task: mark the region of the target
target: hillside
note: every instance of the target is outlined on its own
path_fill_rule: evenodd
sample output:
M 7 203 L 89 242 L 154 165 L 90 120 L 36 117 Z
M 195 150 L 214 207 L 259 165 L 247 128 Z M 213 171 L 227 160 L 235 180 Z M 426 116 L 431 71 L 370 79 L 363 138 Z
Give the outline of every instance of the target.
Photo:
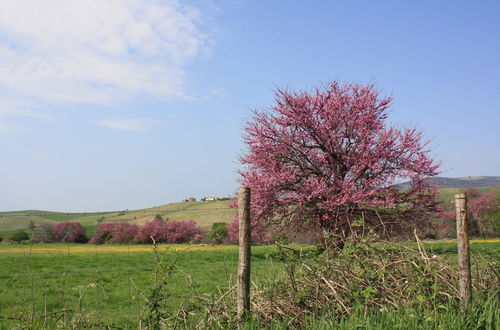
M 203 230 L 209 230 L 214 222 L 224 222 L 229 223 L 234 215 L 235 209 L 229 209 L 229 201 L 224 201 L 202 202 L 187 202 L 173 203 L 155 207 L 138 210 L 109 212 L 89 213 L 69 213 L 53 212 L 38 210 L 29 210 L 10 212 L 0 212 L 0 233 L 6 233 L 21 229 L 27 229 L 32 220 L 37 226 L 44 223 L 56 223 L 64 221 L 75 221 L 79 222 L 86 228 L 88 233 L 92 233 L 97 226 L 98 220 L 106 222 L 111 221 L 120 221 L 133 222 L 138 224 L 142 224 L 153 219 L 158 214 L 165 218 L 178 221 L 193 220 L 197 222 Z
M 433 185 L 438 185 L 442 188 L 487 188 L 500 187 L 500 176 L 470 176 L 468 177 L 451 178 L 443 177 L 435 177 L 429 178 L 429 183 Z M 409 186 L 410 182 L 406 182 L 396 185 L 403 189 Z
M 229 208 L 229 200 L 224 201 L 202 202 L 184 202 L 174 203 L 138 210 L 90 213 L 67 213 L 38 210 L 30 210 L 7 212 L 0 212 L 0 234 L 4 235 L 19 229 L 27 229 L 32 220 L 36 226 L 45 223 L 56 223 L 64 221 L 74 221 L 79 222 L 86 228 L 89 235 L 93 233 L 99 222 L 120 221 L 132 222 L 142 224 L 153 219 L 158 214 L 165 218 L 178 221 L 193 220 L 197 222 L 204 231 L 208 231 L 214 222 L 222 222 L 229 223 L 237 210 Z M 440 194 L 440 199 L 449 203 L 455 193 L 462 191 L 466 188 L 472 187 L 497 186 L 493 189 L 500 200 L 500 177 L 482 177 L 448 178 L 435 177 L 430 180 L 435 183 L 441 185 Z M 491 188 L 480 188 L 482 192 L 492 190 Z M 399 186 L 404 187 L 404 183 Z

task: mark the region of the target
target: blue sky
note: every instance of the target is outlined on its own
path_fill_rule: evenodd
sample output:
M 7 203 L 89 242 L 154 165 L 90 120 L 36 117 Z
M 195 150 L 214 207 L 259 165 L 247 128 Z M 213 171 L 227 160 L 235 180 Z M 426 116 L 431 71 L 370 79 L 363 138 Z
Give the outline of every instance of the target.
M 442 163 L 442 176 L 500 175 L 500 1 L 250 1 L 76 0 L 60 1 L 17 0 L 0 3 L 0 172 L 0 210 L 35 209 L 80 211 L 134 209 L 178 201 L 191 196 L 228 196 L 237 189 L 238 155 L 242 153 L 241 130 L 252 109 L 271 106 L 274 88 L 308 89 L 330 81 L 373 83 L 386 94 L 395 97 L 389 120 L 394 124 L 418 127 L 430 139 L 434 157 Z

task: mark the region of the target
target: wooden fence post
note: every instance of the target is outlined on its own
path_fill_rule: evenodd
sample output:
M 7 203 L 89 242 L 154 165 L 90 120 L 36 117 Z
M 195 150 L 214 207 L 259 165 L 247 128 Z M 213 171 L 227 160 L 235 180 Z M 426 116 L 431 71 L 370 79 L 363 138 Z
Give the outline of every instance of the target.
M 471 271 L 470 264 L 469 237 L 468 239 L 468 223 L 467 200 L 467 196 L 465 193 L 455 194 L 456 219 L 457 231 L 458 259 L 459 267 L 459 286 L 460 296 L 464 304 L 468 303 L 472 295 Z
M 250 269 L 251 247 L 250 205 L 251 192 L 249 187 L 240 187 L 238 198 L 239 235 L 239 259 L 237 283 L 237 314 L 240 321 L 244 321 L 248 317 L 250 310 Z

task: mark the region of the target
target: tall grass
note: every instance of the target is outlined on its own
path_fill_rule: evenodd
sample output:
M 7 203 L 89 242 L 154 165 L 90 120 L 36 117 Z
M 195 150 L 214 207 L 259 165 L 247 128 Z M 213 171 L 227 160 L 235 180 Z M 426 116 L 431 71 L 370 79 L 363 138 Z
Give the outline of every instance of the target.
M 496 289 L 486 292 L 478 293 L 473 301 L 467 306 L 463 308 L 456 302 L 451 302 L 446 305 L 441 305 L 434 309 L 422 308 L 405 308 L 371 312 L 365 314 L 362 305 L 349 315 L 338 320 L 333 320 L 325 318 L 311 318 L 307 320 L 305 328 L 316 330 L 339 329 L 339 330 L 364 329 L 377 330 L 400 329 L 410 330 L 423 329 L 477 329 L 492 330 L 500 328 L 500 290 Z M 290 329 L 290 325 L 286 320 L 265 326 L 252 319 L 245 327 L 245 329 Z

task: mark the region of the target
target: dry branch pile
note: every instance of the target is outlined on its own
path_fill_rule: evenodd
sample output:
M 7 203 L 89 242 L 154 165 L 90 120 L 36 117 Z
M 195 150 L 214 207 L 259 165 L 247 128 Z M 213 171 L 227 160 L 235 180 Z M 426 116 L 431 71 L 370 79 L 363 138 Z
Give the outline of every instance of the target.
M 426 253 L 417 237 L 418 249 L 412 249 L 392 243 L 355 238 L 351 238 L 342 250 L 333 247 L 325 253 L 315 257 L 307 256 L 299 251 L 284 247 L 279 247 L 277 257 L 285 262 L 286 273 L 283 277 L 265 286 L 254 285 L 251 296 L 252 317 L 263 324 L 285 320 L 289 322 L 289 326 L 301 328 L 305 319 L 318 316 L 333 319 L 347 315 L 355 308 L 362 308 L 367 312 L 371 310 L 384 310 L 406 306 L 427 306 L 433 308 L 451 301 L 459 299 L 457 287 L 457 266 L 449 263 L 445 259 Z M 201 327 L 222 327 L 234 324 L 237 320 L 234 306 L 235 298 L 235 290 L 231 289 L 208 306 L 205 316 L 199 325 Z M 488 265 L 480 272 L 481 276 L 473 279 L 475 290 L 498 287 L 498 271 Z

